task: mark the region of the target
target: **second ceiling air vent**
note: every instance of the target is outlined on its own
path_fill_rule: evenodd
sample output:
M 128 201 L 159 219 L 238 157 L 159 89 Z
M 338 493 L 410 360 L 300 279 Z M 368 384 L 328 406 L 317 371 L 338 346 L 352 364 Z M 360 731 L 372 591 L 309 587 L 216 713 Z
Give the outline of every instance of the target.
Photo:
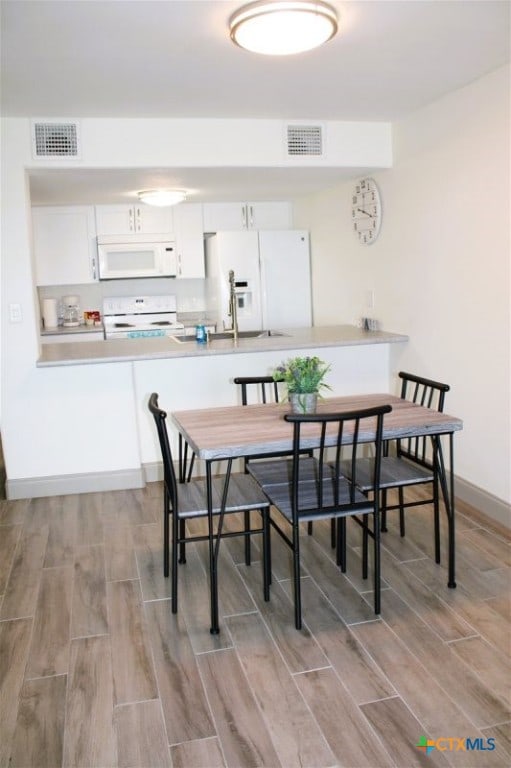
M 54 121 L 38 121 L 32 123 L 33 154 L 35 158 L 53 158 L 57 159 L 66 158 L 80 158 L 79 133 L 79 127 L 76 122 Z
M 289 125 L 287 128 L 287 152 L 288 156 L 321 156 L 323 153 L 323 137 L 322 126 L 315 125 L 311 126 L 301 125 Z

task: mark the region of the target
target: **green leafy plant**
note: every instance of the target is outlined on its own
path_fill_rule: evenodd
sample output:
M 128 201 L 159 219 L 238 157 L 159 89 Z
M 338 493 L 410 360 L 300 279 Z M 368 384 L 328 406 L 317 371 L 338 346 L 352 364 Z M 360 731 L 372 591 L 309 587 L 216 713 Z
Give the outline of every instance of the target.
M 273 379 L 276 381 L 284 381 L 287 387 L 288 395 L 297 394 L 318 393 L 322 388 L 331 389 L 331 387 L 322 380 L 330 369 L 330 365 L 321 360 L 317 357 L 296 357 L 278 366 L 273 373 Z

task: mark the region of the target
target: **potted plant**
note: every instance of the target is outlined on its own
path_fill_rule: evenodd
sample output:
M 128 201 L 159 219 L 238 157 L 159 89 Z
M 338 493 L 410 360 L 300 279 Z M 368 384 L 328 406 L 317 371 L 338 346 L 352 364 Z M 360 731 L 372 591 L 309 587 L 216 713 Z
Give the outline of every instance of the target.
M 324 382 L 324 377 L 330 369 L 330 365 L 316 357 L 299 357 L 293 358 L 278 366 L 273 373 L 273 380 L 282 381 L 286 384 L 288 398 L 291 404 L 292 411 L 296 413 L 315 413 L 318 395 L 321 389 L 325 388 L 330 389 L 329 385 Z

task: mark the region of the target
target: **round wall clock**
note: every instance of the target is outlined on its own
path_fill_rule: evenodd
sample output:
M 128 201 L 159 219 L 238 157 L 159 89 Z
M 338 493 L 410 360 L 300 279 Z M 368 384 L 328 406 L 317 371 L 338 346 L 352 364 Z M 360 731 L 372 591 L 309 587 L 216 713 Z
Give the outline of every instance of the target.
M 365 178 L 356 183 L 352 197 L 352 219 L 354 231 L 358 238 L 360 243 L 366 245 L 372 244 L 378 236 L 381 227 L 382 213 L 381 201 L 379 191 L 376 182 L 370 178 Z

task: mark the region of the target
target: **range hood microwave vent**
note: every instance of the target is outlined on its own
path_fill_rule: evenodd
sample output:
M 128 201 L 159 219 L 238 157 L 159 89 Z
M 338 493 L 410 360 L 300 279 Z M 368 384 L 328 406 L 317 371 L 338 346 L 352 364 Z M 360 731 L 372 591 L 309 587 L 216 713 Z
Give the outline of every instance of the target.
M 323 131 L 321 125 L 287 125 L 287 152 L 288 156 L 323 156 Z
M 76 159 L 80 157 L 80 139 L 79 124 L 75 121 L 54 121 L 34 120 L 32 123 L 32 134 L 33 154 L 34 158 L 49 158 L 60 159 L 68 157 Z

